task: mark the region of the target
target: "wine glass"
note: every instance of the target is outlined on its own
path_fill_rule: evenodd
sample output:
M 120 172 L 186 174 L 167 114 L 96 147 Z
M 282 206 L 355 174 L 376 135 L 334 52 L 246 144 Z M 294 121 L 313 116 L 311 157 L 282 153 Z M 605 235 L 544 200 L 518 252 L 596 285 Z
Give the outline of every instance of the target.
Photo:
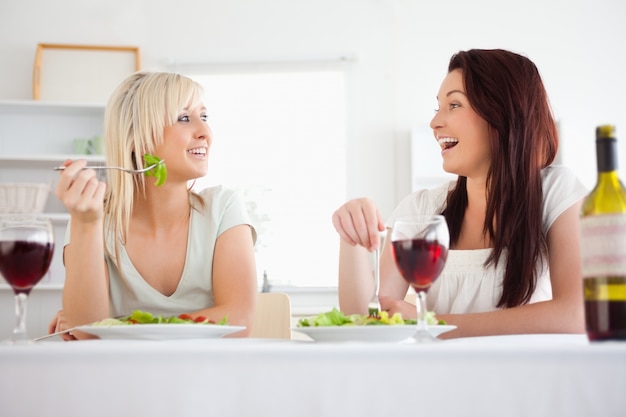
M 53 256 L 54 244 L 53 227 L 50 219 L 39 215 L 27 214 L 9 214 L 0 216 L 0 274 L 11 286 L 15 295 L 15 307 L 17 323 L 9 343 L 24 343 L 29 341 L 26 330 L 26 315 L 28 295 L 32 289 L 44 276 L 48 270 Z
M 416 302 L 417 314 L 417 330 L 413 337 L 417 343 L 432 342 L 438 340 L 429 333 L 426 318 L 427 313 L 426 300 L 426 294 L 431 285 L 441 272 L 446 262 L 449 245 L 449 232 L 445 218 L 441 215 L 425 215 L 423 216 L 400 217 L 395 220 L 392 228 L 391 239 L 393 252 L 396 263 L 404 279 L 413 287 L 417 294 Z

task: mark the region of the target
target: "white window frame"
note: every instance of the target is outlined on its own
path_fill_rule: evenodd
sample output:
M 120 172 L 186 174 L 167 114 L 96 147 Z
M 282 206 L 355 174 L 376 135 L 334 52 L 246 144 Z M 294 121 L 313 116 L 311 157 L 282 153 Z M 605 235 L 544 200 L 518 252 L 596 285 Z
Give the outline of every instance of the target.
M 340 147 L 326 150 L 334 155 L 341 161 L 343 173 L 342 178 L 336 178 L 336 182 L 341 183 L 344 191 L 333 207 L 337 207 L 344 202 L 347 194 L 346 177 L 346 172 L 347 116 L 346 105 L 347 101 L 346 86 L 346 64 L 348 60 L 334 60 L 330 61 L 275 62 L 269 63 L 225 63 L 177 64 L 173 69 L 200 81 L 203 75 L 254 74 L 268 74 L 284 72 L 293 74 L 299 72 L 321 72 L 328 71 L 341 73 L 343 77 L 343 136 Z M 300 284 L 296 281 L 289 283 L 280 282 L 274 283 L 270 272 L 268 272 L 272 291 L 280 291 L 289 293 L 296 308 L 295 312 L 297 317 L 299 311 L 303 314 L 337 305 L 337 269 L 335 264 L 331 277 L 318 286 L 311 282 Z M 332 247 L 335 254 L 335 261 L 338 260 L 338 244 L 339 238 L 335 234 L 329 237 L 332 241 L 327 241 L 319 243 Z M 319 260 L 314 252 L 310 251 L 308 268 L 313 268 Z M 324 214 L 328 227 L 332 229 L 331 218 L 332 210 Z M 209 123 L 211 124 L 211 107 L 219 105 L 211 103 L 209 107 Z M 214 132 L 214 136 L 219 142 L 219 132 Z M 209 166 L 214 160 L 213 154 L 209 161 Z M 293 270 L 292 274 L 297 274 L 299 270 Z M 252 203 L 255 196 L 250 196 Z M 259 270 L 260 279 L 263 271 Z M 257 189 L 256 193 L 264 191 Z M 259 230 L 260 234 L 266 230 Z M 324 161 L 320 161 L 323 167 Z

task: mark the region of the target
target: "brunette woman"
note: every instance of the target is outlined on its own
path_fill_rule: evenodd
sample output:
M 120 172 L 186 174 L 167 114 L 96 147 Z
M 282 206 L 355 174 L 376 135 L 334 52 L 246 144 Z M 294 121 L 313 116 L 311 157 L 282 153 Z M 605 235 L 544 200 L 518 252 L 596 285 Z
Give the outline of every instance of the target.
M 433 189 L 421 190 L 406 197 L 385 222 L 371 200 L 365 198 L 348 201 L 333 214 L 333 223 L 342 240 L 339 284 L 341 309 L 347 313 L 366 313 L 373 285 L 366 258 L 367 252 L 378 246 L 378 232 L 392 227 L 394 219 L 403 215 L 440 213 L 446 217 L 451 236 L 450 249 L 444 270 L 428 292 L 428 307 L 441 319 L 459 327 L 445 337 L 474 336 L 519 333 L 584 333 L 584 318 L 578 230 L 580 204 L 587 191 L 568 168 L 552 165 L 558 149 L 558 133 L 543 83 L 535 64 L 524 56 L 504 50 L 474 50 L 458 52 L 450 60 L 448 70 L 437 95 L 438 109 L 430 124 L 434 138 L 440 145 L 444 171 L 459 175 L 456 180 Z M 399 312 L 405 317 L 416 317 L 415 306 L 404 301 L 408 286 L 397 270 L 388 239 L 382 250 L 380 297 L 382 308 L 392 313 Z

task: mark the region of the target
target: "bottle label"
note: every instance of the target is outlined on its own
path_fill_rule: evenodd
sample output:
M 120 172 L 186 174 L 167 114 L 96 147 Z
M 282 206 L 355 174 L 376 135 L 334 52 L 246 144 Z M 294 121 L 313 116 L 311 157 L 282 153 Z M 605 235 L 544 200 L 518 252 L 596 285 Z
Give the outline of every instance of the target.
M 626 276 L 626 215 L 620 214 L 608 214 L 584 217 L 580 218 L 581 237 L 582 274 L 584 278 L 604 276 Z

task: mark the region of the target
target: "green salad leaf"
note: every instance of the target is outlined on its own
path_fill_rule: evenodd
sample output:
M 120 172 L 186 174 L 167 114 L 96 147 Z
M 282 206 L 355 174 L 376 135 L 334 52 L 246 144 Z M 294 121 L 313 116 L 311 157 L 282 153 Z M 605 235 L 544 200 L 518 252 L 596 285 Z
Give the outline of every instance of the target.
M 330 312 L 322 313 L 310 319 L 301 319 L 300 322 L 304 327 L 309 326 L 339 326 L 352 323 L 352 320 L 347 316 L 346 316 L 340 311 L 334 308 Z
M 144 165 L 147 166 L 156 165 L 155 167 L 145 172 L 145 176 L 153 176 L 156 180 L 155 185 L 158 186 L 162 185 L 165 181 L 167 177 L 167 173 L 166 166 L 163 160 L 153 155 L 145 154 L 144 157 Z
M 152 323 L 155 321 L 155 317 L 151 313 L 139 310 L 134 310 L 129 317 L 129 318 L 137 323 Z

